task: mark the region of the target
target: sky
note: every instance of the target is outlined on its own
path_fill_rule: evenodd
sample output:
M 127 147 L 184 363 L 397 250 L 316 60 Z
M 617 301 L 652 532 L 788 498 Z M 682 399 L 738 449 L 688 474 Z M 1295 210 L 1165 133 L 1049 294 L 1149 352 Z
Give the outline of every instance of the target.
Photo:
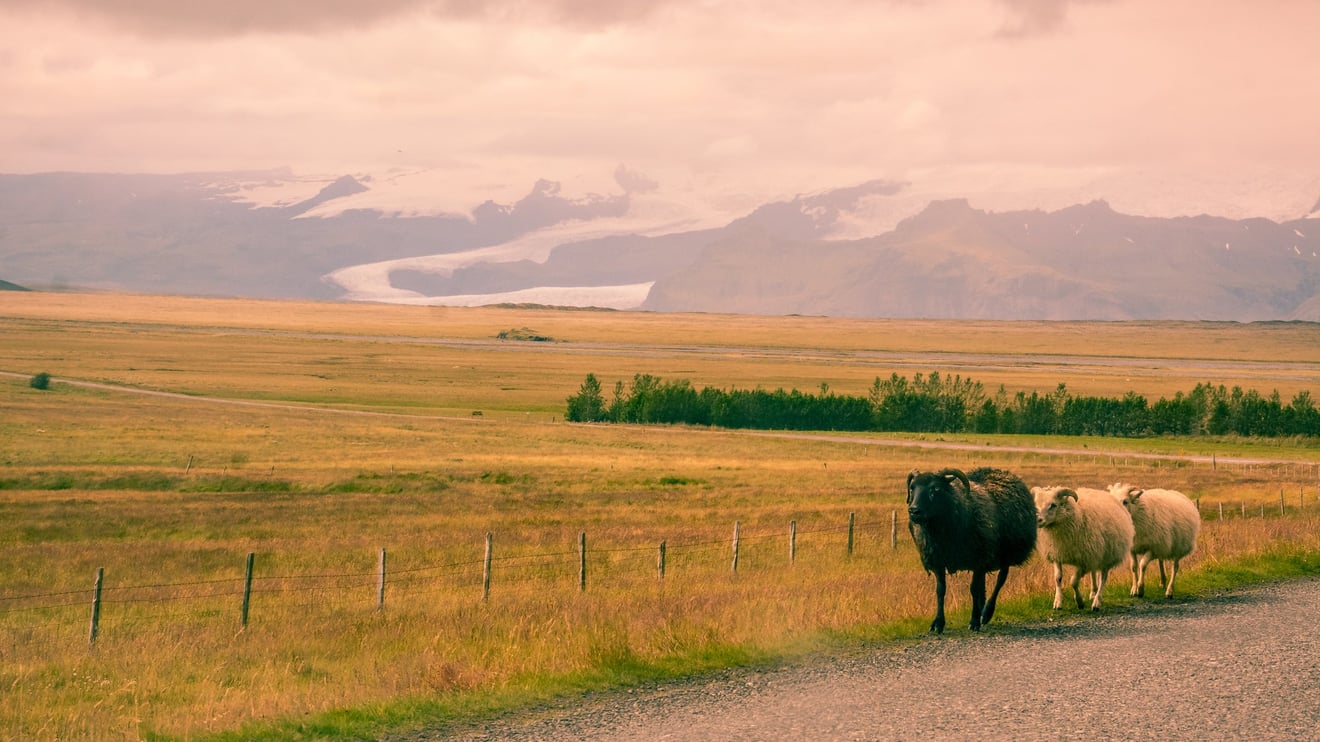
M 1182 209 L 1307 210 L 1320 196 L 1320 4 L 1307 0 L 813 0 L 193 0 L 0 0 L 0 174 L 58 171 L 164 173 L 291 168 L 299 174 L 425 173 L 436 198 L 453 208 L 515 198 L 540 178 L 563 182 L 567 193 L 678 190 L 737 210 L 765 200 L 877 180 L 914 184 L 914 192 L 1028 194 L 1077 188 L 1134 204 L 1178 192 Z M 1287 191 L 1287 197 L 1257 198 L 1263 190 Z

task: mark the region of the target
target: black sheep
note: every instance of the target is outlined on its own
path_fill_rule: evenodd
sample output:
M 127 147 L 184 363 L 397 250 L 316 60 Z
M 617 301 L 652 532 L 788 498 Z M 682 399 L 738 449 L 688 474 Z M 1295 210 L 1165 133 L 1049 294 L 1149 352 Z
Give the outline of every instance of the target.
M 976 631 L 993 616 L 997 597 L 1006 580 L 1010 567 L 1025 562 L 1035 547 L 1037 533 L 1035 504 L 1029 489 L 1019 477 L 1005 470 L 982 467 L 966 475 L 958 469 L 948 468 L 936 473 L 913 471 L 907 477 L 907 496 L 910 532 L 918 548 L 924 568 L 936 576 L 937 611 L 929 631 L 942 634 L 945 624 L 944 606 L 947 574 L 970 569 L 972 606 L 970 629 Z M 997 570 L 999 575 L 989 599 L 985 597 L 985 574 Z

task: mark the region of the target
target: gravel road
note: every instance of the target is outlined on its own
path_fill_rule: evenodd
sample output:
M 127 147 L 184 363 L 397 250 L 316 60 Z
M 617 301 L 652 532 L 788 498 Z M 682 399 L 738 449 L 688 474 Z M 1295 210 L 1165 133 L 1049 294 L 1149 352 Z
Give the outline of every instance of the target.
M 1320 730 L 1320 578 L 1309 578 L 1186 601 L 1147 600 L 1122 613 L 1082 614 L 1066 609 L 1054 620 L 1023 624 L 992 624 L 980 636 L 952 623 L 945 635 L 884 644 L 768 671 L 736 671 L 700 681 L 574 699 L 557 708 L 506 718 L 479 729 L 439 730 L 408 736 L 406 740 L 916 740 L 935 739 L 1318 740 Z

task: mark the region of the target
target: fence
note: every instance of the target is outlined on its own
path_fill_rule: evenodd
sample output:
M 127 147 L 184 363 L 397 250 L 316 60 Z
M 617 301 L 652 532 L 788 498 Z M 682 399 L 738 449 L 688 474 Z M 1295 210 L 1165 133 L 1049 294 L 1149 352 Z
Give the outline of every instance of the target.
M 506 582 L 562 583 L 571 572 L 578 592 L 586 592 L 593 583 L 593 564 L 602 567 L 601 559 L 628 559 L 627 571 L 649 571 L 660 584 L 672 578 L 676 555 L 699 556 L 728 548 L 728 571 L 737 575 L 747 546 L 783 540 L 782 564 L 792 566 L 798 561 L 800 536 L 834 536 L 841 542 L 832 546 L 845 560 L 854 556 L 861 533 L 871 532 L 875 543 L 897 552 L 908 519 L 893 509 L 886 518 L 860 523 L 853 512 L 845 523 L 800 530 L 797 520 L 790 520 L 786 530 L 749 533 L 735 520 L 731 539 L 706 539 L 672 543 L 666 539 L 652 545 L 589 548 L 588 533 L 579 531 L 574 549 L 500 555 L 494 532 L 485 533 L 483 554 L 478 558 L 390 570 L 387 549 L 379 548 L 374 571 L 307 574 L 260 574 L 258 554 L 247 553 L 241 577 L 158 584 L 108 585 L 104 568 L 97 568 L 91 587 L 28 594 L 0 595 L 0 629 L 13 632 L 9 642 L 19 642 L 43 624 L 13 619 L 22 614 L 49 616 L 54 612 L 90 606 L 85 639 L 94 646 L 102 634 L 103 607 L 115 604 L 178 604 L 207 601 L 232 601 L 229 611 L 237 612 L 239 630 L 246 630 L 252 619 L 252 608 L 265 596 L 310 593 L 315 597 L 306 605 L 314 605 L 328 592 L 367 594 L 375 611 L 385 610 L 391 590 L 411 586 L 418 595 L 436 591 L 470 595 L 470 600 L 488 602 L 503 578 Z M 1287 514 L 1307 507 L 1306 489 L 1302 487 L 1293 506 L 1280 487 L 1278 504 L 1194 501 L 1204 521 Z M 218 606 L 196 612 L 202 618 L 220 618 L 228 611 Z M 67 630 L 68 620 L 48 623 Z
M 252 622 L 254 608 L 269 595 L 348 593 L 370 594 L 374 610 L 383 610 L 393 590 L 409 585 L 413 593 L 440 591 L 469 594 L 472 600 L 489 601 L 502 582 L 558 581 L 573 568 L 578 592 L 586 592 L 591 585 L 592 565 L 601 566 L 600 559 L 645 559 L 655 580 L 673 579 L 676 560 L 683 556 L 703 557 L 712 552 L 729 549 L 729 570 L 736 573 L 746 548 L 784 538 L 783 532 L 746 533 L 740 522 L 734 522 L 732 539 L 691 540 L 678 542 L 663 540 L 654 545 L 588 548 L 588 533 L 579 532 L 575 549 L 568 551 L 543 551 L 500 555 L 495 532 L 486 532 L 482 554 L 472 559 L 392 569 L 386 547 L 376 552 L 376 568 L 369 572 L 342 572 L 307 574 L 262 574 L 259 554 L 247 553 L 241 576 L 174 583 L 114 585 L 107 581 L 106 569 L 98 567 L 91 587 L 26 594 L 0 595 L 0 632 L 40 628 L 40 622 L 17 622 L 13 617 L 24 614 L 50 617 L 51 613 L 90 606 L 90 619 L 84 614 L 87 641 L 94 646 L 103 633 L 104 607 L 112 605 L 153 604 L 171 605 L 229 600 L 241 631 Z M 852 512 L 845 523 L 800 530 L 796 519 L 788 524 L 786 562 L 792 565 L 799 557 L 798 536 L 834 536 L 845 559 L 854 553 L 861 530 L 875 530 L 877 544 L 885 527 L 890 549 L 898 549 L 898 527 L 905 522 L 895 510 L 884 522 L 859 523 Z M 229 612 L 212 606 L 196 613 L 210 618 Z M 67 619 L 49 625 L 67 628 Z
M 1234 510 L 1239 510 L 1241 518 L 1248 518 L 1248 506 L 1245 501 L 1229 502 L 1218 501 L 1211 513 L 1216 515 L 1217 519 L 1222 520 L 1231 516 Z M 1277 512 L 1279 516 L 1285 515 L 1289 506 L 1287 504 L 1287 497 L 1283 488 L 1281 486 L 1277 506 Z M 1251 508 L 1253 512 L 1259 507 L 1259 517 L 1266 517 L 1267 511 L 1272 513 L 1276 509 L 1274 505 L 1267 505 L 1261 501 Z M 1307 501 L 1305 487 L 1300 487 L 1298 493 L 1296 506 L 1299 511 L 1305 509 Z M 1203 520 L 1207 518 L 1206 512 L 1202 507 L 1200 499 L 1196 499 L 1195 502 Z

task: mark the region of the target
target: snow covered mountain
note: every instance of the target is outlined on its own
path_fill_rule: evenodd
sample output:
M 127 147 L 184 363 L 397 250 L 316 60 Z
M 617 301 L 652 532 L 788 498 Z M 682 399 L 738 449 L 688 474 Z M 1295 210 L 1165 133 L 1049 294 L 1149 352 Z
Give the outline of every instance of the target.
M 663 187 L 621 166 L 610 177 L 596 182 L 544 180 L 465 208 L 442 173 L 423 171 L 329 177 L 302 177 L 287 171 L 169 175 L 72 174 L 0 175 L 0 279 L 35 288 L 81 287 L 161 293 L 472 305 L 509 302 L 656 310 L 892 317 L 1107 319 L 1320 320 L 1320 179 L 1236 178 L 1216 184 L 1176 183 L 1157 177 L 1131 179 L 1104 175 L 1056 189 L 1022 185 L 1000 176 L 979 183 L 933 174 L 914 182 L 879 180 L 819 192 L 749 201 L 746 194 L 709 194 L 696 187 Z

